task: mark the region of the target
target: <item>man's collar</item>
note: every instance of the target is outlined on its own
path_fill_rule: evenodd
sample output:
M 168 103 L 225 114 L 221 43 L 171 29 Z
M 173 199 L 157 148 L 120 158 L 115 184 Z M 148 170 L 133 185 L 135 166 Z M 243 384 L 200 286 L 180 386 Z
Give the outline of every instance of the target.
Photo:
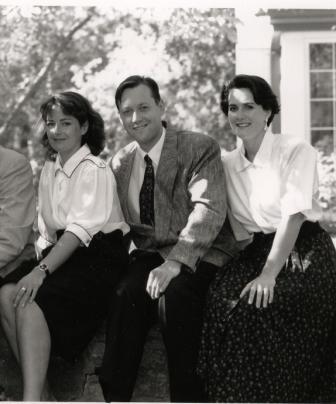
M 252 165 L 259 167 L 264 167 L 268 165 L 270 161 L 274 136 L 269 128 L 265 134 L 259 149 L 255 157 L 253 162 L 250 162 L 245 156 L 246 152 L 243 143 L 238 147 L 238 153 L 239 157 L 236 162 L 236 169 L 238 172 L 243 170 Z
M 138 146 L 138 151 L 141 158 L 143 159 L 146 154 L 148 154 L 152 161 L 157 165 L 158 165 L 160 158 L 166 134 L 166 130 L 164 126 L 163 125 L 162 133 L 160 138 L 157 142 L 151 149 L 149 152 L 146 152 L 139 147 L 141 146 Z
M 84 144 L 81 148 L 74 153 L 66 162 L 63 167 L 62 167 L 60 159 L 60 155 L 58 153 L 55 163 L 55 175 L 59 170 L 64 172 L 70 178 L 72 174 L 78 165 L 87 155 L 91 154 L 91 152 L 87 144 Z

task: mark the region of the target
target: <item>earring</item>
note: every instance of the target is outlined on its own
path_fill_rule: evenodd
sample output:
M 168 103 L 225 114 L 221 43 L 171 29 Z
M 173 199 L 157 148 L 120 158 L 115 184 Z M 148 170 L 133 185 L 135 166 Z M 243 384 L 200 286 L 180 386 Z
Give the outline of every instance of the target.
M 268 118 L 265 118 L 264 130 L 266 131 L 268 128 L 268 124 L 267 126 L 268 120 Z

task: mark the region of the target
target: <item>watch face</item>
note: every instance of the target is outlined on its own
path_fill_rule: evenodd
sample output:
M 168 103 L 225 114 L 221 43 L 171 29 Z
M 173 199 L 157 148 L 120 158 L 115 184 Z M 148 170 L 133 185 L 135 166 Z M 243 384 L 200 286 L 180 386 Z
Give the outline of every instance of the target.
M 51 275 L 50 274 L 47 264 L 43 263 L 40 263 L 38 267 L 39 269 L 40 270 L 47 276 Z
M 43 263 L 44 264 L 40 264 L 39 266 L 40 270 L 45 271 L 43 272 L 48 272 L 48 266 L 47 265 Z

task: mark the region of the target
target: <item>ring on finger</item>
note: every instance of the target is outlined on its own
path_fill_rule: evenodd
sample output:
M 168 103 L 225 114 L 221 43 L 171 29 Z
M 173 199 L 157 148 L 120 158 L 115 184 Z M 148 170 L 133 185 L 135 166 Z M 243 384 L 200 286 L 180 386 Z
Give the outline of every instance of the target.
M 27 290 L 27 288 L 23 286 L 22 288 L 21 286 L 21 290 L 25 293 Z

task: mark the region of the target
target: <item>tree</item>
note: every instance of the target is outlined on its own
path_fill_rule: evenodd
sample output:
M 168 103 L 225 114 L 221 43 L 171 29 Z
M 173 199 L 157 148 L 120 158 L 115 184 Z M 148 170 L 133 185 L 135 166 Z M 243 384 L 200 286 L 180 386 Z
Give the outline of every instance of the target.
M 0 7 L 0 64 L 1 78 L 0 93 L 1 97 L 0 106 L 0 137 L 1 143 L 24 151 L 28 150 L 29 158 L 37 160 L 39 164 L 42 157 L 42 151 L 38 144 L 40 134 L 37 120 L 39 106 L 46 97 L 53 93 L 70 88 L 76 90 L 73 80 L 75 66 L 87 66 L 91 64 L 90 74 L 105 67 L 107 62 L 106 56 L 116 45 L 114 41 L 110 41 L 109 34 L 114 31 L 116 25 L 121 23 L 126 25 L 132 21 L 132 16 L 110 9 L 108 16 L 101 10 L 91 7 L 25 7 Z M 92 65 L 92 60 L 100 62 Z
M 229 150 L 235 146 L 235 141 L 228 128 L 222 113 L 219 108 L 219 97 L 220 89 L 224 81 L 233 76 L 236 34 L 235 27 L 236 22 L 233 9 L 134 9 L 132 14 L 136 21 L 141 21 L 127 27 L 119 25 L 115 35 L 118 46 L 107 55 L 109 62 L 105 68 L 91 75 L 89 80 L 85 79 L 81 73 L 85 68 L 78 66 L 78 74 L 74 78 L 74 82 L 87 93 L 106 94 L 106 97 L 99 97 L 96 101 L 106 120 L 110 135 L 110 150 L 116 150 L 129 140 L 122 134 L 113 102 L 113 95 L 119 82 L 128 75 L 138 73 L 152 76 L 159 82 L 162 94 L 167 106 L 167 117 L 173 124 L 186 128 L 205 132 L 217 139 L 223 147 Z
M 52 93 L 70 88 L 86 95 L 103 116 L 106 122 L 109 149 L 112 154 L 128 141 L 120 126 L 114 102 L 114 92 L 119 82 L 129 74 L 144 74 L 153 76 L 159 82 L 163 97 L 167 103 L 167 117 L 174 124 L 208 133 L 216 138 L 227 148 L 232 148 L 232 140 L 224 129 L 224 120 L 217 104 L 221 83 L 234 72 L 235 19 L 233 9 L 143 9 L 118 10 L 108 7 L 7 7 L 0 7 L 0 70 L 1 74 L 0 95 L 0 142 L 18 148 L 27 149 L 30 157 L 40 166 L 43 152 L 38 145 L 40 133 L 36 120 L 40 103 Z
M 9 115 L 5 118 L 0 129 L 0 136 L 4 135 L 9 127 L 15 119 L 17 115 L 29 100 L 37 91 L 49 73 L 53 68 L 58 59 L 68 45 L 72 40 L 77 31 L 87 24 L 94 14 L 90 9 L 87 16 L 78 22 L 74 26 L 60 41 L 49 57 L 49 58 L 37 73 L 35 78 L 24 88 L 21 95 L 18 100 L 12 100 L 12 104 L 9 109 L 10 111 Z
M 167 25 L 167 50 L 172 59 L 178 60 L 181 64 L 183 73 L 179 80 L 175 80 L 169 85 L 170 91 L 169 97 L 176 95 L 175 104 L 179 110 L 179 114 L 186 118 L 189 125 L 206 132 L 217 139 L 222 146 L 227 149 L 233 149 L 235 141 L 225 125 L 225 121 L 219 107 L 219 95 L 222 84 L 234 75 L 234 67 L 236 32 L 235 28 L 236 20 L 233 9 L 183 9 L 175 11 Z M 174 32 L 173 36 L 169 37 L 169 32 Z M 181 86 L 184 91 L 178 91 Z

